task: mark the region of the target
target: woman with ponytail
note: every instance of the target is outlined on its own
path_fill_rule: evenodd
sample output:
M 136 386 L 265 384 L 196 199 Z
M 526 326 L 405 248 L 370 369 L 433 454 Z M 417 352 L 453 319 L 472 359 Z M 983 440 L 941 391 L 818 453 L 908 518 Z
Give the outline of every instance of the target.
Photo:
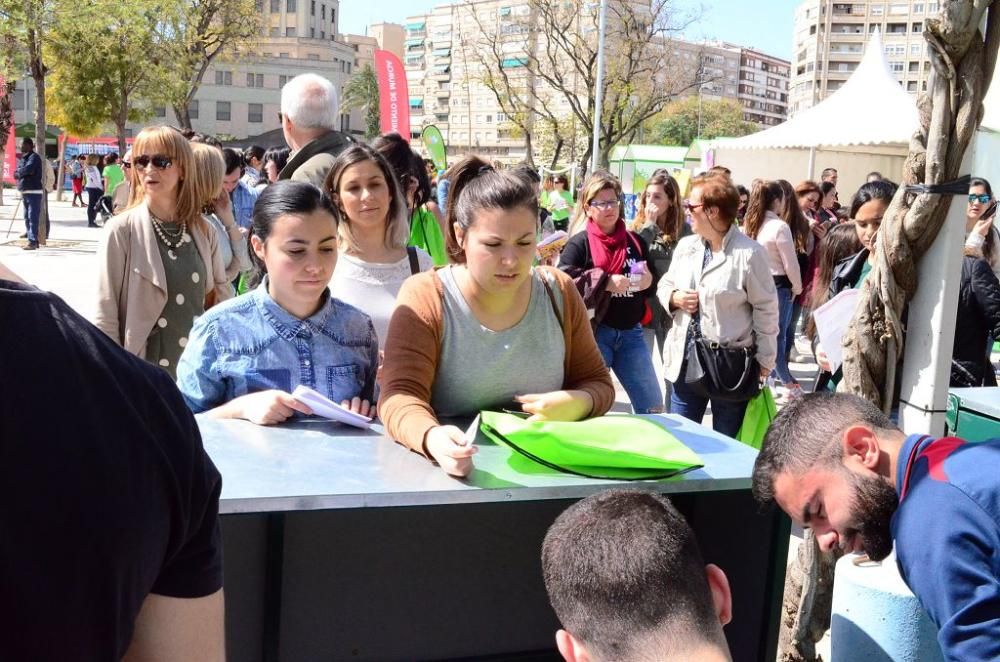
M 196 321 L 178 367 L 178 385 L 189 407 L 196 413 L 206 411 L 213 417 L 246 419 L 258 424 L 277 424 L 299 413 L 309 415 L 312 411 L 290 395 L 297 386 L 304 385 L 364 416 L 370 415 L 378 363 L 378 344 L 371 319 L 359 310 L 331 296 L 327 286 L 337 261 L 338 215 L 328 198 L 310 183 L 287 180 L 276 182 L 265 189 L 254 206 L 250 241 L 258 286 L 251 292 L 213 308 Z
M 569 278 L 551 267 L 531 267 L 535 256 L 538 201 L 534 183 L 513 171 L 498 171 L 483 160 L 470 155 L 452 167 L 447 174 L 450 186 L 446 217 L 451 265 L 415 275 L 402 285 L 386 341 L 379 410 L 388 435 L 440 465 L 449 475 L 466 476 L 471 470 L 475 447 L 458 426 L 440 424 L 439 417 L 472 417 L 484 409 L 518 408 L 536 420 L 573 421 L 606 413 L 614 402 L 614 388 L 592 335 L 583 301 Z

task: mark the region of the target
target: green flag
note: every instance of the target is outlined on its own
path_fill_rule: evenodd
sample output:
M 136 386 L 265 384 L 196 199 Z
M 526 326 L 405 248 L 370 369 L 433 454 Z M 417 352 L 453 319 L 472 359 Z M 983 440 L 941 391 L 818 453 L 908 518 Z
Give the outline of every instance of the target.
M 446 147 L 440 130 L 435 125 L 429 125 L 422 130 L 422 140 L 437 170 L 440 171 L 447 169 Z

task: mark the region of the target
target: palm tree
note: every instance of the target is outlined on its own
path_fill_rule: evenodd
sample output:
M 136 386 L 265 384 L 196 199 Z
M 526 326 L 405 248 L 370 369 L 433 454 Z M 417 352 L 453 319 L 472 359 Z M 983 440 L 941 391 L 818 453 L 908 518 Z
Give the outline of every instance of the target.
M 360 110 L 365 114 L 366 139 L 372 139 L 380 134 L 379 86 L 375 72 L 370 65 L 366 65 L 363 70 L 355 74 L 350 78 L 345 86 L 342 107 L 345 111 Z

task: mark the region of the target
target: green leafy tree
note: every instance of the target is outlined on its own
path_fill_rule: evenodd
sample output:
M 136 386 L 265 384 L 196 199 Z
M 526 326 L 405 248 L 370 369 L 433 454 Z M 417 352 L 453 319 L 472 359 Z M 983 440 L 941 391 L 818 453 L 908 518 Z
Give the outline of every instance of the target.
M 129 4 L 109 0 L 97 0 L 90 3 L 78 3 L 60 8 L 61 15 L 52 30 L 52 38 L 45 46 L 46 59 L 51 63 L 53 83 L 46 96 L 64 129 L 79 135 L 94 135 L 106 123 L 114 124 L 120 152 L 125 152 L 126 123 L 144 121 L 153 115 L 155 107 L 168 104 L 177 82 L 176 70 L 170 65 L 176 53 L 177 42 L 166 21 L 182 7 L 177 0 L 130 0 Z M 94 31 L 91 26 L 101 24 L 101 30 Z
M 712 100 L 690 96 L 669 104 L 655 117 L 648 124 L 651 143 L 684 146 L 691 144 L 696 138 L 712 139 L 718 137 L 740 137 L 760 130 L 759 125 L 743 120 L 743 108 L 737 101 L 727 99 Z
M 189 107 L 201 86 L 206 72 L 215 61 L 237 60 L 251 54 L 261 31 L 262 14 L 255 0 L 185 0 L 181 5 L 181 11 L 174 15 L 169 30 L 179 49 L 170 65 L 177 77 L 172 106 L 181 128 L 192 129 Z
M 347 111 L 360 110 L 364 115 L 366 139 L 370 140 L 380 135 L 380 100 L 378 82 L 376 74 L 371 65 L 365 65 L 364 69 L 356 73 L 349 79 L 344 88 L 342 103 L 343 110 Z

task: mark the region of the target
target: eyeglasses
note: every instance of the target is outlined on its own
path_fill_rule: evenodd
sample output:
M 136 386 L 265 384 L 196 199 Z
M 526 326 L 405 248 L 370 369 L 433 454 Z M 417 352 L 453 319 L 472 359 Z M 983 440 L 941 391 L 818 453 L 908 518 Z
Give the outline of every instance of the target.
M 589 207 L 595 208 L 599 210 L 608 210 L 619 207 L 620 203 L 618 200 L 607 200 L 605 201 L 593 201 L 589 203 Z
M 166 170 L 172 166 L 172 160 L 169 156 L 159 154 L 155 155 L 141 155 L 133 157 L 133 162 L 138 169 L 146 169 L 150 164 L 158 170 Z
M 122 161 L 122 167 L 126 170 L 131 168 L 131 163 L 127 161 Z
M 283 113 L 278 111 L 277 116 L 279 124 L 282 124 L 283 122 Z
M 972 204 L 978 201 L 978 202 L 982 204 L 986 204 L 990 202 L 992 198 L 989 194 L 983 193 L 985 194 L 968 194 L 968 200 L 969 204 Z
M 703 202 L 698 204 L 693 204 L 686 200 L 683 203 L 684 208 L 689 212 L 691 212 L 704 206 Z

